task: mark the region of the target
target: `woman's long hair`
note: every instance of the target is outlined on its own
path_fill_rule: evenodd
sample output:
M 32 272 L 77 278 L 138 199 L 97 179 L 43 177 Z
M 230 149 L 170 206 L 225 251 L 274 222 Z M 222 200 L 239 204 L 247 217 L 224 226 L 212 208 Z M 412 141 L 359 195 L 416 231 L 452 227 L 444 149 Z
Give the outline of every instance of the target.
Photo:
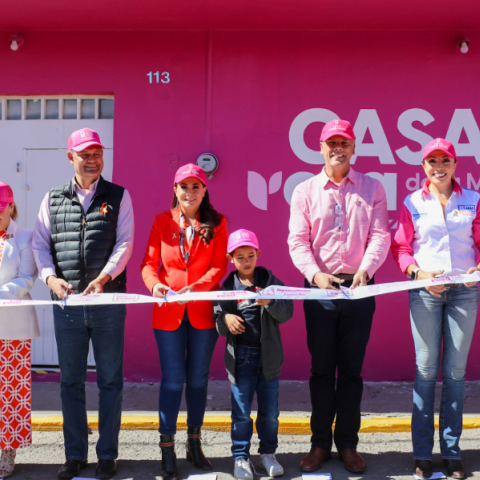
M 213 237 L 216 229 L 220 222 L 222 217 L 214 208 L 210 202 L 209 196 L 209 192 L 207 189 L 201 203 L 199 210 L 200 214 L 198 223 L 195 230 L 196 230 L 204 242 L 208 245 Z M 179 203 L 174 191 L 171 207 L 171 211 L 178 207 L 179 208 Z

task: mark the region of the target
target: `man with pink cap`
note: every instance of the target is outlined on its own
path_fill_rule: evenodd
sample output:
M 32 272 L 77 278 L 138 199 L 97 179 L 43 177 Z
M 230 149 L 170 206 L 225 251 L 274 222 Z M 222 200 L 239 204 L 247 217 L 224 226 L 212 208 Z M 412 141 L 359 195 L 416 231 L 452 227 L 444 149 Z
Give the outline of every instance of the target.
M 305 277 L 305 286 L 331 290 L 333 295 L 342 286 L 353 288 L 374 283 L 374 274 L 386 259 L 390 245 L 390 235 L 385 191 L 379 181 L 355 171 L 350 167 L 350 161 L 355 152 L 355 134 L 349 122 L 342 120 L 333 120 L 324 126 L 320 139 L 321 153 L 325 160 L 325 166 L 318 175 L 298 185 L 293 194 L 291 204 L 289 247 L 293 262 Z M 331 448 L 334 440 L 340 458 L 349 472 L 359 473 L 365 470 L 365 462 L 356 450 L 360 425 L 360 407 L 363 389 L 361 373 L 375 309 L 375 297 L 356 300 L 308 300 L 304 302 L 308 346 L 312 359 L 310 387 L 312 405 L 311 428 L 311 450 L 301 462 L 301 471 L 313 472 L 331 457 Z M 336 417 L 333 439 L 331 428 Z
M 97 132 L 86 127 L 72 133 L 68 142 L 68 158 L 76 174 L 68 183 L 54 188 L 47 193 L 41 205 L 34 232 L 33 249 L 39 272 L 39 277 L 50 287 L 52 299 L 59 300 L 71 294 L 126 292 L 126 265 L 133 250 L 134 220 L 131 198 L 127 190 L 103 179 L 103 146 Z M 124 335 L 126 311 L 125 305 L 61 307 L 53 307 L 55 332 L 61 375 L 61 393 L 64 422 L 63 426 L 66 460 L 58 474 L 58 478 L 67 479 L 79 476 L 80 469 L 87 465 L 88 447 L 88 430 L 85 401 L 85 385 L 87 358 L 91 339 L 97 370 L 97 383 L 99 387 L 99 438 L 96 449 L 98 460 L 96 478 L 105 479 L 115 475 L 122 404 Z
M 416 369 L 414 387 L 412 423 L 412 437 L 415 475 L 428 479 L 433 473 L 432 458 L 435 430 L 434 420 L 435 388 L 441 364 L 443 385 L 440 406 L 440 423 L 439 432 L 441 453 L 448 476 L 459 479 L 465 476 L 459 443 L 462 432 L 466 364 L 477 317 L 479 293 L 477 283 L 438 285 L 409 291 L 409 303 L 411 324 L 416 354 Z M 429 279 L 446 275 L 469 273 L 480 270 L 480 193 L 461 187 L 454 176 L 457 166 L 457 156 L 453 144 L 445 139 L 437 138 L 426 145 L 423 152 L 422 165 L 427 179 L 423 187 L 407 196 L 400 211 L 398 226 L 392 246 L 392 253 L 402 273 L 413 280 Z

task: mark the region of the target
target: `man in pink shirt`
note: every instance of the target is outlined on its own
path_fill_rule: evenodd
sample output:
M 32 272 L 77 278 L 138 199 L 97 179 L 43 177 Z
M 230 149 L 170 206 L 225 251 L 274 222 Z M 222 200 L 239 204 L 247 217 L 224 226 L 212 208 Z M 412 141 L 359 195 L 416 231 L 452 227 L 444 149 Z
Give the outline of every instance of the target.
M 78 294 L 126 292 L 126 265 L 132 253 L 134 224 L 132 202 L 127 190 L 103 179 L 103 146 L 96 131 L 85 128 L 72 133 L 68 143 L 68 158 L 75 172 L 73 179 L 47 193 L 42 203 L 35 227 L 32 246 L 40 277 L 50 288 L 52 299 L 59 300 L 70 294 Z M 97 370 L 97 383 L 100 390 L 99 401 L 99 438 L 96 448 L 98 460 L 95 478 L 106 479 L 115 475 L 122 405 L 124 335 L 126 311 L 125 305 L 84 306 L 67 306 L 63 309 L 54 304 L 54 324 L 61 375 L 61 391 L 66 461 L 58 473 L 58 478 L 67 479 L 80 476 L 79 471 L 87 465 L 88 449 L 88 429 L 85 400 L 85 388 L 87 357 L 91 339 Z
M 350 167 L 350 160 L 355 151 L 355 135 L 349 121 L 333 120 L 324 126 L 320 139 L 321 153 L 325 160 L 325 167 L 318 175 L 298 185 L 292 195 L 288 242 L 292 261 L 305 277 L 305 286 L 338 291 L 341 286 L 353 288 L 374 283 L 374 274 L 385 260 L 391 243 L 385 190 L 379 181 L 355 171 Z M 314 472 L 330 457 L 333 440 L 347 471 L 360 474 L 365 468 L 365 462 L 356 450 L 360 425 L 360 408 L 363 389 L 362 367 L 375 309 L 375 297 L 356 300 L 309 300 L 304 302 L 308 346 L 312 359 L 310 386 L 312 407 L 311 426 L 311 450 L 302 461 L 300 467 L 303 472 Z M 332 426 L 336 417 L 335 430 L 332 439 Z

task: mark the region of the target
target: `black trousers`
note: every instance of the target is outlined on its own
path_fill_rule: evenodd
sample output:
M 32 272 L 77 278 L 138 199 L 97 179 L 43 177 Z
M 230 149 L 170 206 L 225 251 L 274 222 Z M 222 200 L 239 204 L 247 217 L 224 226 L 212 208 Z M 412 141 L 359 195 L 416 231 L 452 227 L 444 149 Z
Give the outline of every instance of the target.
M 348 448 L 357 448 L 361 418 L 360 412 L 363 389 L 363 379 L 361 375 L 366 349 L 369 339 L 375 307 L 375 297 L 353 300 L 304 300 L 308 347 L 312 358 L 310 389 L 312 408 L 311 425 L 312 435 L 311 440 L 312 446 L 330 450 L 334 441 L 338 451 Z M 332 439 L 332 426 L 336 416 L 335 430 Z M 352 282 L 347 280 L 342 286 L 349 287 Z M 306 279 L 305 286 L 311 289 L 311 285 Z M 373 277 L 367 284 L 374 284 Z

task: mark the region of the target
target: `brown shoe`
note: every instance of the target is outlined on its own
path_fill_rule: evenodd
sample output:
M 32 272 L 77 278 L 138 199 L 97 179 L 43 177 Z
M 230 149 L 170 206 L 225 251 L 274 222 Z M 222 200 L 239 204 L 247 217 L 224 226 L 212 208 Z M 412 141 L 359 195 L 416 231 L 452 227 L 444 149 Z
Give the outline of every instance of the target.
M 447 475 L 455 479 L 463 479 L 465 476 L 465 469 L 463 463 L 461 459 L 443 459 L 443 463 L 447 471 Z
M 416 459 L 414 461 L 414 468 L 415 474 L 422 478 L 427 479 L 432 475 L 433 471 L 432 466 L 432 461 L 430 460 Z
M 340 460 L 344 462 L 346 470 L 352 473 L 361 473 L 365 471 L 365 462 L 356 449 L 351 448 L 349 449 L 345 449 L 339 452 Z
M 327 461 L 331 459 L 331 452 L 321 448 L 317 447 L 312 447 L 310 451 L 302 460 L 300 466 L 300 471 L 309 473 L 318 470 L 322 465 L 322 463 Z

